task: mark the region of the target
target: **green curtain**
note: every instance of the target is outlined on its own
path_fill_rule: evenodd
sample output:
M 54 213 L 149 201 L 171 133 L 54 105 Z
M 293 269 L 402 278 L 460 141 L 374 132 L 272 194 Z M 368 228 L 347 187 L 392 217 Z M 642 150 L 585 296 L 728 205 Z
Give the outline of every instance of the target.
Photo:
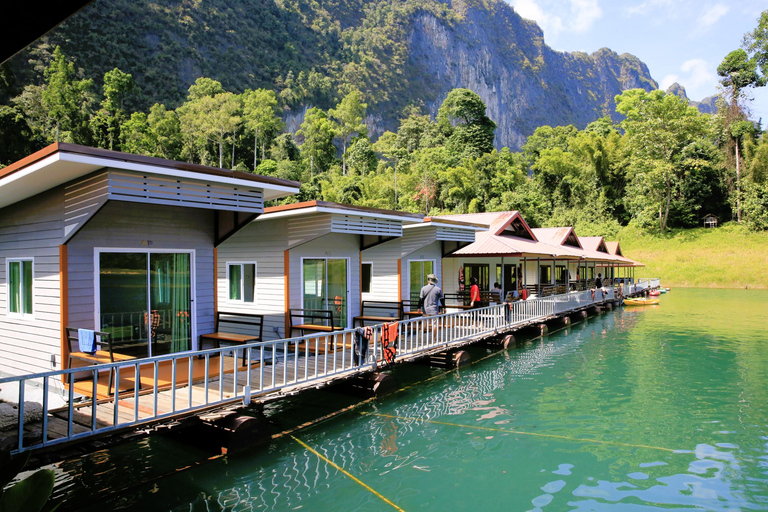
M 21 313 L 21 305 L 20 266 L 20 262 L 16 261 L 9 263 L 9 284 L 10 288 L 9 299 L 10 302 L 9 307 L 9 311 L 13 313 Z
M 32 284 L 33 280 L 32 275 L 32 261 L 22 261 L 23 277 L 23 307 L 24 305 L 23 313 L 28 314 L 32 314 Z
M 171 307 L 171 322 L 172 342 L 171 349 L 173 353 L 190 350 L 191 332 L 191 313 L 190 309 L 191 305 L 190 262 L 190 254 L 173 254 L 174 268 L 172 274 Z

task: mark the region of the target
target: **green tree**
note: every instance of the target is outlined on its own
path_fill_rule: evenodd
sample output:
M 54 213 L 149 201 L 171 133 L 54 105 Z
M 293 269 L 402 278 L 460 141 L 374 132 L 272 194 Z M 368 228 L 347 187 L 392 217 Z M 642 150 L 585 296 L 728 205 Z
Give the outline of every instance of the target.
M 451 153 L 468 157 L 478 157 L 484 153 L 489 153 L 493 150 L 494 134 L 496 125 L 486 114 L 486 105 L 478 95 L 469 89 L 454 89 L 447 96 L 438 110 L 437 122 L 442 132 L 448 136 L 446 147 Z
M 321 172 L 327 171 L 335 157 L 336 149 L 333 143 L 334 133 L 333 124 L 328 118 L 327 114 L 319 108 L 314 107 L 307 110 L 300 128 L 297 132 L 297 138 L 301 143 L 300 149 L 303 159 L 309 163 L 310 179 L 314 177 L 316 168 Z
M 58 45 L 54 51 L 52 60 L 44 73 L 46 83 L 41 96 L 41 103 L 55 127 L 55 141 L 63 140 L 83 144 L 89 144 L 91 140 L 89 122 L 91 110 L 95 99 L 91 91 L 93 82 L 89 79 L 78 80 L 73 63 L 66 58 Z
M 225 92 L 224 88 L 220 82 L 207 77 L 198 77 L 193 85 L 189 86 L 187 100 L 190 101 L 198 100 L 204 97 L 212 97 Z
M 355 139 L 352 143 L 347 153 L 347 160 L 350 173 L 364 176 L 376 169 L 377 160 L 371 144 L 367 137 L 362 136 Z
M 736 204 L 737 222 L 741 222 L 741 148 L 746 137 L 753 137 L 755 133 L 754 125 L 748 121 L 742 104 L 744 99 L 744 88 L 757 87 L 765 85 L 765 79 L 759 75 L 757 59 L 754 57 L 750 58 L 742 48 L 729 53 L 718 67 L 717 72 L 721 78 L 720 82 L 724 90 L 723 96 L 724 102 L 721 113 L 726 143 L 726 149 L 731 157 L 735 167 L 736 181 L 735 199 Z
M 91 126 L 94 133 L 94 137 L 100 146 L 115 149 L 115 143 L 120 141 L 120 127 L 129 117 L 126 108 L 126 102 L 134 87 L 134 83 L 131 75 L 123 72 L 117 68 L 105 73 L 104 78 L 103 91 L 104 97 L 101 104 L 101 108 L 91 120 Z
M 290 133 L 283 133 L 275 138 L 272 144 L 271 151 L 271 156 L 276 162 L 287 161 L 295 161 L 299 159 L 300 155 L 299 149 Z
M 658 209 L 659 228 L 666 231 L 673 194 L 673 185 L 682 150 L 695 139 L 707 135 L 705 119 L 698 111 L 676 95 L 657 90 L 649 92 L 641 89 L 632 89 L 615 97 L 617 111 L 626 117 L 621 124 L 627 135 L 630 147 L 634 155 L 634 179 L 643 180 L 643 185 L 646 189 L 649 205 Z
M 262 150 L 262 159 L 266 158 L 266 152 L 267 142 L 283 129 L 284 125 L 279 116 L 278 102 L 274 91 L 263 89 L 249 90 L 242 93 L 243 111 L 243 119 L 246 129 L 254 134 L 254 169 L 256 169 L 258 161 L 258 148 L 261 136 Z
M 337 134 L 340 138 L 342 143 L 342 174 L 347 175 L 347 170 L 346 157 L 347 147 L 353 135 L 367 135 L 367 127 L 363 123 L 367 106 L 367 104 L 362 102 L 362 95 L 358 90 L 353 90 L 346 95 L 336 107 L 328 112 L 330 118 L 335 121 Z
M 148 115 L 141 112 L 134 112 L 128 120 L 121 125 L 121 144 L 122 150 L 129 153 L 140 154 L 168 159 L 180 159 L 182 144 L 182 137 L 179 119 L 175 111 L 167 110 L 163 104 L 153 104 Z
M 219 167 L 223 167 L 224 144 L 234 139 L 234 133 L 241 121 L 242 108 L 239 97 L 228 91 L 211 96 L 204 96 L 188 101 L 177 110 L 179 117 L 181 132 L 192 141 L 192 144 L 200 147 L 211 141 L 217 146 L 219 151 Z

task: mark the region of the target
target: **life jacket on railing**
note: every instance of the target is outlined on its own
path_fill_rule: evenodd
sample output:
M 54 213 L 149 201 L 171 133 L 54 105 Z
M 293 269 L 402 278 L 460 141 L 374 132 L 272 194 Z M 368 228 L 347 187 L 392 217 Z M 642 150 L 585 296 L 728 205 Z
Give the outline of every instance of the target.
M 398 322 L 393 322 L 389 323 L 382 324 L 382 350 L 384 361 L 389 365 L 394 363 L 396 354 L 398 333 Z

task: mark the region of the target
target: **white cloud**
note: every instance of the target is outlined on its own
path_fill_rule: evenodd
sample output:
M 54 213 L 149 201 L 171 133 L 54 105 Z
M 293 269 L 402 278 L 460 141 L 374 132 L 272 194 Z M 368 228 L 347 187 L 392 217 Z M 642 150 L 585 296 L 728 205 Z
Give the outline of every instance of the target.
M 678 75 L 673 74 L 669 74 L 663 78 L 659 84 L 659 89 L 665 91 L 674 83 L 679 83 L 680 79 Z
M 558 16 L 547 13 L 541 8 L 535 0 L 512 0 L 510 2 L 518 14 L 524 18 L 536 21 L 542 29 L 547 37 L 556 37 L 563 29 L 562 19 Z
M 591 30 L 595 22 L 604 15 L 599 5 L 599 0 L 508 0 L 518 14 L 525 18 L 533 20 L 541 27 L 547 38 L 556 38 L 558 34 L 564 31 L 576 33 L 583 33 Z M 567 13 L 568 23 L 563 21 L 563 13 Z
M 573 20 L 570 25 L 571 30 L 578 33 L 588 32 L 597 20 L 602 17 L 603 14 L 597 0 L 570 0 L 571 6 L 571 10 L 574 15 Z
M 692 60 L 685 61 L 681 67 L 681 71 L 689 74 L 685 81 L 693 90 L 703 86 L 712 86 L 713 87 L 717 80 L 716 74 L 711 71 L 708 62 L 702 59 L 690 59 Z
M 717 23 L 719 20 L 729 12 L 730 8 L 723 4 L 716 4 L 703 12 L 699 17 L 697 21 L 699 29 L 705 29 L 710 27 Z
M 639 14 L 645 14 L 657 16 L 660 14 L 656 9 L 663 7 L 672 7 L 676 3 L 680 4 L 674 0 L 647 0 L 637 4 L 628 6 L 624 10 L 626 15 L 630 17 Z

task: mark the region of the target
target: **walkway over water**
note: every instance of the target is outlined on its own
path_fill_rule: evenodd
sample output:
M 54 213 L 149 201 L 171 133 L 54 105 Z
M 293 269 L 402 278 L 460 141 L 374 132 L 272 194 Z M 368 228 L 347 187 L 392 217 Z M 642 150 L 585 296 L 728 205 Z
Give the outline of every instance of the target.
M 19 391 L 19 418 L 14 430 L 0 432 L 0 446 L 19 452 L 67 443 L 120 430 L 137 428 L 161 421 L 233 405 L 270 400 L 382 368 L 386 365 L 382 348 L 382 325 L 374 326 L 367 353 L 360 356 L 355 346 L 355 330 L 248 344 L 236 349 L 230 347 L 183 353 L 0 379 L 0 387 L 16 386 Z M 493 306 L 432 317 L 401 321 L 397 324 L 398 342 L 394 363 L 406 362 L 615 300 L 616 289 L 610 287 L 604 297 L 598 290 L 594 299 L 589 291 L 564 294 Z M 25 394 L 36 387 L 42 388 L 42 414 L 29 414 L 30 404 L 25 402 Z M 658 278 L 622 286 L 624 295 L 659 286 Z M 55 389 L 62 389 L 67 406 L 62 408 L 49 407 L 49 397 Z M 113 372 L 118 391 L 116 399 L 109 385 L 109 372 Z

